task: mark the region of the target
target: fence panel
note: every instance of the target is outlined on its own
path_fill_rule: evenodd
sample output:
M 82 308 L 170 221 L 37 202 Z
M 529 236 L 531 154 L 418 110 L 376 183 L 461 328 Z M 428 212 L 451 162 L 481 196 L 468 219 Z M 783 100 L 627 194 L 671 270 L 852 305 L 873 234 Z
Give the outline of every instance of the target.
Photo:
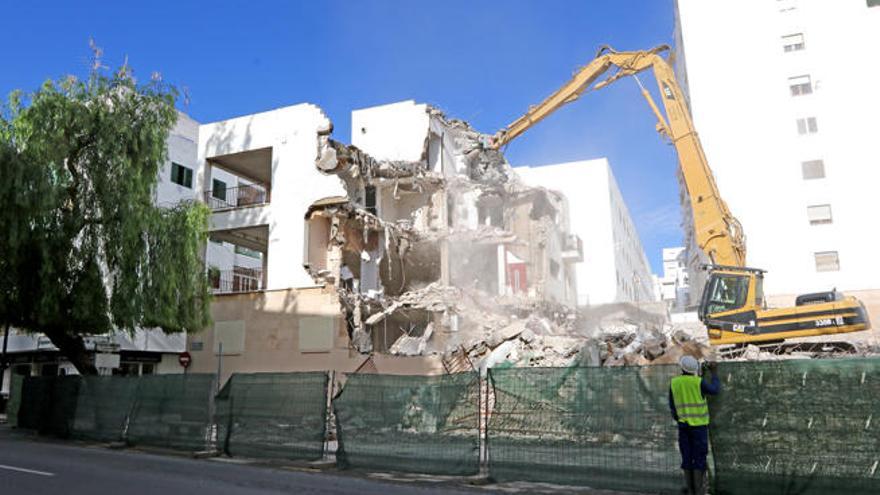
M 488 422 L 489 472 L 498 481 L 519 480 L 589 486 L 595 488 L 658 493 L 677 492 L 681 485 L 680 458 L 677 449 L 677 432 L 668 407 L 669 381 L 680 372 L 677 366 L 586 368 L 515 368 L 490 370 L 491 398 L 492 409 Z
M 220 445 L 228 455 L 311 460 L 321 458 L 323 454 L 327 415 L 327 396 L 328 374 L 324 372 L 309 373 L 273 373 L 233 374 L 216 398 L 218 437 Z
M 479 472 L 479 381 L 476 372 L 438 376 L 400 376 L 369 374 L 349 374 L 342 392 L 332 401 L 337 422 L 338 442 L 337 459 L 341 467 L 436 474 L 461 475 L 473 475 Z
M 40 433 L 66 438 L 71 435 L 74 419 L 76 413 L 77 397 L 81 376 L 46 376 L 44 377 L 24 377 L 21 383 L 20 403 L 18 407 L 16 422 L 16 427 L 36 430 Z
M 719 366 L 722 384 L 722 394 L 710 399 L 711 420 L 710 433 L 716 469 L 716 493 L 776 494 L 781 493 L 820 494 L 825 493 L 880 494 L 880 363 L 880 359 L 839 359 L 736 363 L 724 363 Z
M 178 375 L 153 375 L 140 377 L 134 405 L 130 416 L 127 437 L 129 443 L 190 450 L 202 450 L 207 449 L 212 427 L 211 406 L 215 383 L 213 374 L 182 374 Z
M 123 376 L 84 376 L 81 380 L 73 429 L 73 436 L 80 439 L 107 442 L 121 441 L 128 417 L 132 410 L 140 378 Z

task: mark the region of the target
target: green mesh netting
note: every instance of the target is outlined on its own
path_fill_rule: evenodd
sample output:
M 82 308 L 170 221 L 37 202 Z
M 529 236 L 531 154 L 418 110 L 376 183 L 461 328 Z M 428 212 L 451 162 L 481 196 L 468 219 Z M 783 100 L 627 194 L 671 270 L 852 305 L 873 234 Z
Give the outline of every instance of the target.
M 368 374 L 348 375 L 342 392 L 332 401 L 337 422 L 338 442 L 337 459 L 341 467 L 454 475 L 473 475 L 479 471 L 479 380 L 475 372 L 439 376 L 399 376 Z
M 140 378 L 136 377 L 106 376 L 84 376 L 81 380 L 73 429 L 73 436 L 80 439 L 109 442 L 122 440 L 126 422 L 132 409 Z
M 716 469 L 716 493 L 776 494 L 780 493 L 819 494 L 825 493 L 880 494 L 880 370 L 880 359 L 829 359 L 750 363 L 724 363 L 719 366 L 722 388 L 721 394 L 710 399 L 711 422 L 710 433 Z
M 211 413 L 211 398 L 215 388 L 214 374 L 182 374 L 180 375 L 153 375 L 140 377 L 126 437 L 131 444 L 184 449 L 197 451 L 207 449 L 212 422 Z
M 21 407 L 21 402 L 23 383 L 25 377 L 22 375 L 14 374 L 11 377 L 10 384 L 9 399 L 7 405 L 7 422 L 12 427 L 18 427 L 18 421 L 19 411 Z
M 234 374 L 215 398 L 219 446 L 229 455 L 294 459 L 317 459 L 322 457 L 324 444 L 327 414 L 327 396 L 328 374 L 323 372 L 309 373 L 274 373 Z
M 668 408 L 668 389 L 671 378 L 680 373 L 677 366 L 603 368 L 592 367 L 492 369 L 489 376 L 493 394 L 489 400 L 492 410 L 488 422 L 489 472 L 498 481 L 521 480 L 657 493 L 676 492 L 680 487 L 680 458 L 677 448 L 677 429 Z
M 41 433 L 66 438 L 71 435 L 75 415 L 78 391 L 81 377 L 77 376 L 48 376 L 46 377 L 24 377 L 21 383 L 21 395 L 17 413 L 16 426 L 20 428 L 33 429 Z

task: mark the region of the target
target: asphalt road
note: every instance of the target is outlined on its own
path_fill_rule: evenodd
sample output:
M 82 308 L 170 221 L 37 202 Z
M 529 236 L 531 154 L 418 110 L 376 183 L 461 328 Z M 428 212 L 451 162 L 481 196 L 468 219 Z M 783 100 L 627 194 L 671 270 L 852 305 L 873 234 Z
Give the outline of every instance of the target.
M 296 494 L 425 494 L 457 493 L 474 495 L 475 491 L 447 486 L 391 483 L 331 472 L 300 472 L 283 469 L 153 454 L 128 450 L 117 450 L 28 439 L 7 432 L 0 432 L 0 492 L 4 495 L 20 494 L 37 495 L 99 495 L 184 494 L 189 495 L 208 494 L 212 495 Z

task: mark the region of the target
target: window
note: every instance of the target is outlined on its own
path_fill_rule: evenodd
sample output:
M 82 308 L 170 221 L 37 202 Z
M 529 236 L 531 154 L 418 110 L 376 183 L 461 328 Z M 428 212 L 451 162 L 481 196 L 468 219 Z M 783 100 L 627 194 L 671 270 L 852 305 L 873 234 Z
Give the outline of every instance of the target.
M 808 218 L 811 225 L 832 224 L 831 206 L 826 204 L 827 205 L 815 205 L 807 207 Z
M 805 48 L 804 38 L 802 33 L 795 34 L 784 36 L 782 38 L 784 52 L 791 52 L 804 50 Z
M 808 161 L 802 162 L 802 167 L 803 179 L 807 180 L 814 179 L 820 179 L 825 177 L 825 169 L 823 160 L 812 160 Z
M 364 206 L 367 211 L 377 216 L 376 197 L 376 187 L 368 185 L 369 186 L 365 186 L 365 195 Z
M 706 314 L 711 314 L 738 309 L 745 305 L 749 286 L 749 277 L 737 275 L 718 275 L 712 277 L 708 283 L 706 294 L 707 299 L 706 303 Z
M 804 95 L 812 93 L 812 87 L 810 75 L 804 75 L 802 76 L 792 77 L 788 79 L 791 93 L 792 96 Z
M 226 195 L 227 187 L 226 183 L 222 181 L 217 179 L 212 179 L 212 190 L 211 194 L 213 198 L 219 199 L 225 202 L 226 200 Z
M 837 251 L 827 251 L 825 252 L 818 252 L 814 253 L 816 266 L 816 271 L 818 272 L 839 271 L 839 257 Z
M 800 135 L 813 134 L 818 132 L 817 121 L 815 117 L 797 118 L 797 126 L 798 134 Z
M 189 168 L 177 163 L 172 163 L 171 176 L 171 181 L 175 183 L 188 188 L 192 188 L 192 169 Z

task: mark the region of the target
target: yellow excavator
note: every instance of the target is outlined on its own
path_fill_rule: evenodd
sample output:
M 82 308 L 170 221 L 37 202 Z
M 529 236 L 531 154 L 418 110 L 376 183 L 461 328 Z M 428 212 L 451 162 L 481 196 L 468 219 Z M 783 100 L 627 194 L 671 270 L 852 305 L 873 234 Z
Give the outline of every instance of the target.
M 731 213 L 721 197 L 696 132 L 682 91 L 676 81 L 671 65 L 661 54 L 670 50 L 664 45 L 650 50 L 618 52 L 608 47 L 600 49 L 595 59 L 578 71 L 566 84 L 494 136 L 488 146 L 499 149 L 565 104 L 575 101 L 585 92 L 600 89 L 626 76 L 633 76 L 656 119 L 658 132 L 673 144 L 678 154 L 681 175 L 690 199 L 696 242 L 709 260 L 703 268 L 709 271 L 699 308 L 700 319 L 706 325 L 711 344 L 718 345 L 755 343 L 762 344 L 779 342 L 792 338 L 863 331 L 871 328 L 864 305 L 857 298 L 842 295 L 835 290 L 798 296 L 795 307 L 768 308 L 764 299 L 763 286 L 764 270 L 747 267 L 745 239 L 740 223 Z M 638 80 L 637 74 L 651 68 L 658 84 L 665 112 L 665 117 L 651 95 Z

